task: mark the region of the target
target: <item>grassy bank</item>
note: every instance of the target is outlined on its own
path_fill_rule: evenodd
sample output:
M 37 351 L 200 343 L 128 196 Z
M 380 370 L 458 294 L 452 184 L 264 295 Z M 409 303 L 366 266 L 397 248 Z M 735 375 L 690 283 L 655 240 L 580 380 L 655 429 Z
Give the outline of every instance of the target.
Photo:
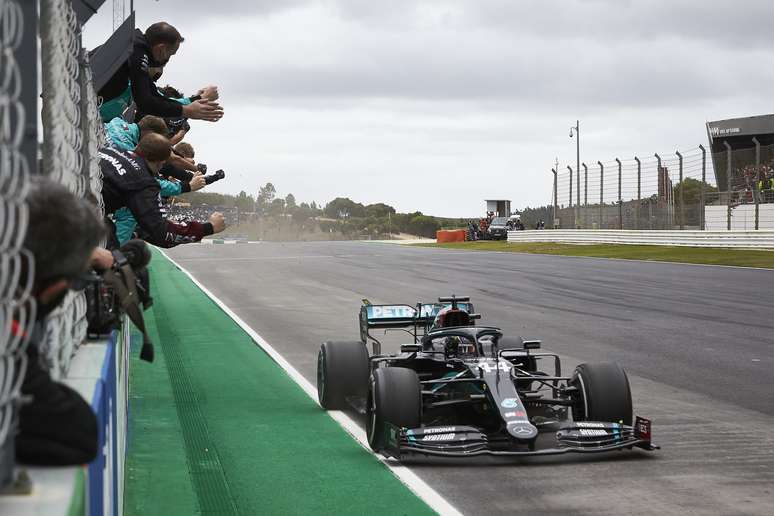
M 677 262 L 699 264 L 774 268 L 774 252 L 761 250 L 749 250 L 714 248 L 676 247 L 649 245 L 624 245 L 604 244 L 580 245 L 553 243 L 508 243 L 504 241 L 479 241 L 473 242 L 438 244 L 415 244 L 424 247 L 435 247 L 476 251 L 491 251 L 605 258 Z

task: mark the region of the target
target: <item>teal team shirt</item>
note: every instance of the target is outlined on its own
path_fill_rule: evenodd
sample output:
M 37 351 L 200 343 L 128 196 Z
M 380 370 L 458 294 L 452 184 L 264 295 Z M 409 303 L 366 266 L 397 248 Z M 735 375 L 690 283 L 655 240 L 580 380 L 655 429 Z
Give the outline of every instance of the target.
M 117 117 L 104 124 L 108 145 L 118 150 L 125 151 L 133 151 L 139 142 L 140 136 L 140 130 L 138 124 L 128 123 L 120 117 Z

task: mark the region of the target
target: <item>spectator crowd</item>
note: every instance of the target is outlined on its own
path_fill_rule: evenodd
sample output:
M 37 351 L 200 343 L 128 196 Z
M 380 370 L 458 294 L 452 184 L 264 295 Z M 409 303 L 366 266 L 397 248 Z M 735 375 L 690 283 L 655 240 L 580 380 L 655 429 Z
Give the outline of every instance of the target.
M 100 114 L 106 133 L 106 146 L 99 151 L 104 213 L 100 213 L 95 199 L 79 199 L 63 186 L 47 178 L 35 177 L 27 197 L 29 223 L 24 245 L 34 259 L 34 267 L 24 267 L 21 272 L 35 301 L 33 307 L 15 312 L 12 327 L 15 337 L 30 339 L 20 369 L 26 369 L 21 390 L 25 400 L 19 411 L 19 426 L 15 441 L 18 462 L 42 465 L 72 465 L 88 463 L 97 456 L 98 435 L 96 417 L 88 404 L 77 392 L 51 377 L 39 358 L 47 316 L 62 303 L 69 290 L 85 290 L 88 303 L 90 328 L 105 329 L 105 312 L 99 308 L 110 292 L 113 305 L 128 314 L 144 334 L 143 310 L 152 303 L 146 266 L 151 257 L 144 242 L 165 248 L 195 242 L 224 230 L 227 223 L 222 212 L 205 213 L 201 210 L 173 217 L 168 214 L 170 199 L 193 192 L 225 177 L 223 170 L 208 174 L 206 165 L 196 161 L 194 148 L 186 139 L 191 129 L 190 121 L 218 122 L 224 114 L 217 86 L 205 86 L 190 96 L 183 95 L 176 88 L 158 83 L 168 62 L 184 47 L 184 38 L 174 26 L 162 21 L 134 34 L 130 55 L 98 93 L 101 98 Z M 147 335 L 140 358 L 153 361 L 153 348 Z
M 757 202 L 760 203 L 769 203 L 774 202 L 774 159 L 768 163 L 760 164 L 749 164 L 741 168 L 736 169 L 736 173 L 732 179 L 736 179 L 732 185 L 733 189 L 737 191 L 738 202 L 749 203 Z

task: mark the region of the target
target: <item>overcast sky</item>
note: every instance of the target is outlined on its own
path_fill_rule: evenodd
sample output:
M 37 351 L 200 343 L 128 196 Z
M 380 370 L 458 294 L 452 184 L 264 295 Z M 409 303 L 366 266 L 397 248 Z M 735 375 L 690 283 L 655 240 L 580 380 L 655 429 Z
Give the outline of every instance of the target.
M 770 94 L 774 86 L 774 47 L 771 43 L 772 2 L 640 1 L 410 0 L 251 0 L 134 0 L 139 29 L 159 20 L 174 24 L 186 39 L 161 79 L 188 94 L 207 84 L 218 84 L 226 114 L 218 124 L 195 122 L 189 138 L 202 162 L 227 171 L 227 179 L 213 185 L 212 191 L 253 193 L 270 180 L 281 195 L 293 193 L 298 201 L 325 203 L 340 195 L 365 203 L 385 202 L 404 212 L 417 210 L 439 216 L 480 216 L 487 198 L 513 199 L 514 208 L 550 204 L 553 161 L 558 157 L 561 169 L 575 163 L 575 140 L 568 137 L 569 126 L 581 120 L 581 160 L 589 163 L 693 148 L 707 141 L 705 121 L 772 112 Z M 113 2 L 107 2 L 85 27 L 84 45 L 92 49 L 112 33 Z

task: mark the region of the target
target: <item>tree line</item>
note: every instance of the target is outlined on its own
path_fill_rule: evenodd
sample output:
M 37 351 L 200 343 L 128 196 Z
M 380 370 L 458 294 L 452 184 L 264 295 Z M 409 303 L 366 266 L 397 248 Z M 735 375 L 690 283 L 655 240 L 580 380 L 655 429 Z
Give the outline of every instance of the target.
M 426 215 L 419 211 L 408 213 L 398 213 L 395 208 L 385 203 L 363 204 L 346 197 L 337 197 L 323 206 L 314 202 L 298 202 L 292 192 L 284 196 L 279 195 L 273 184 L 269 182 L 260 188 L 254 197 L 243 190 L 236 195 L 205 192 L 194 192 L 186 194 L 185 201 L 194 206 L 203 205 L 222 206 L 228 208 L 235 207 L 239 209 L 241 220 L 256 220 L 273 222 L 277 224 L 290 224 L 300 231 L 312 232 L 335 233 L 348 238 L 368 237 L 373 238 L 387 238 L 391 234 L 404 233 L 433 238 L 439 229 L 464 227 L 467 220 L 459 218 L 445 218 Z

